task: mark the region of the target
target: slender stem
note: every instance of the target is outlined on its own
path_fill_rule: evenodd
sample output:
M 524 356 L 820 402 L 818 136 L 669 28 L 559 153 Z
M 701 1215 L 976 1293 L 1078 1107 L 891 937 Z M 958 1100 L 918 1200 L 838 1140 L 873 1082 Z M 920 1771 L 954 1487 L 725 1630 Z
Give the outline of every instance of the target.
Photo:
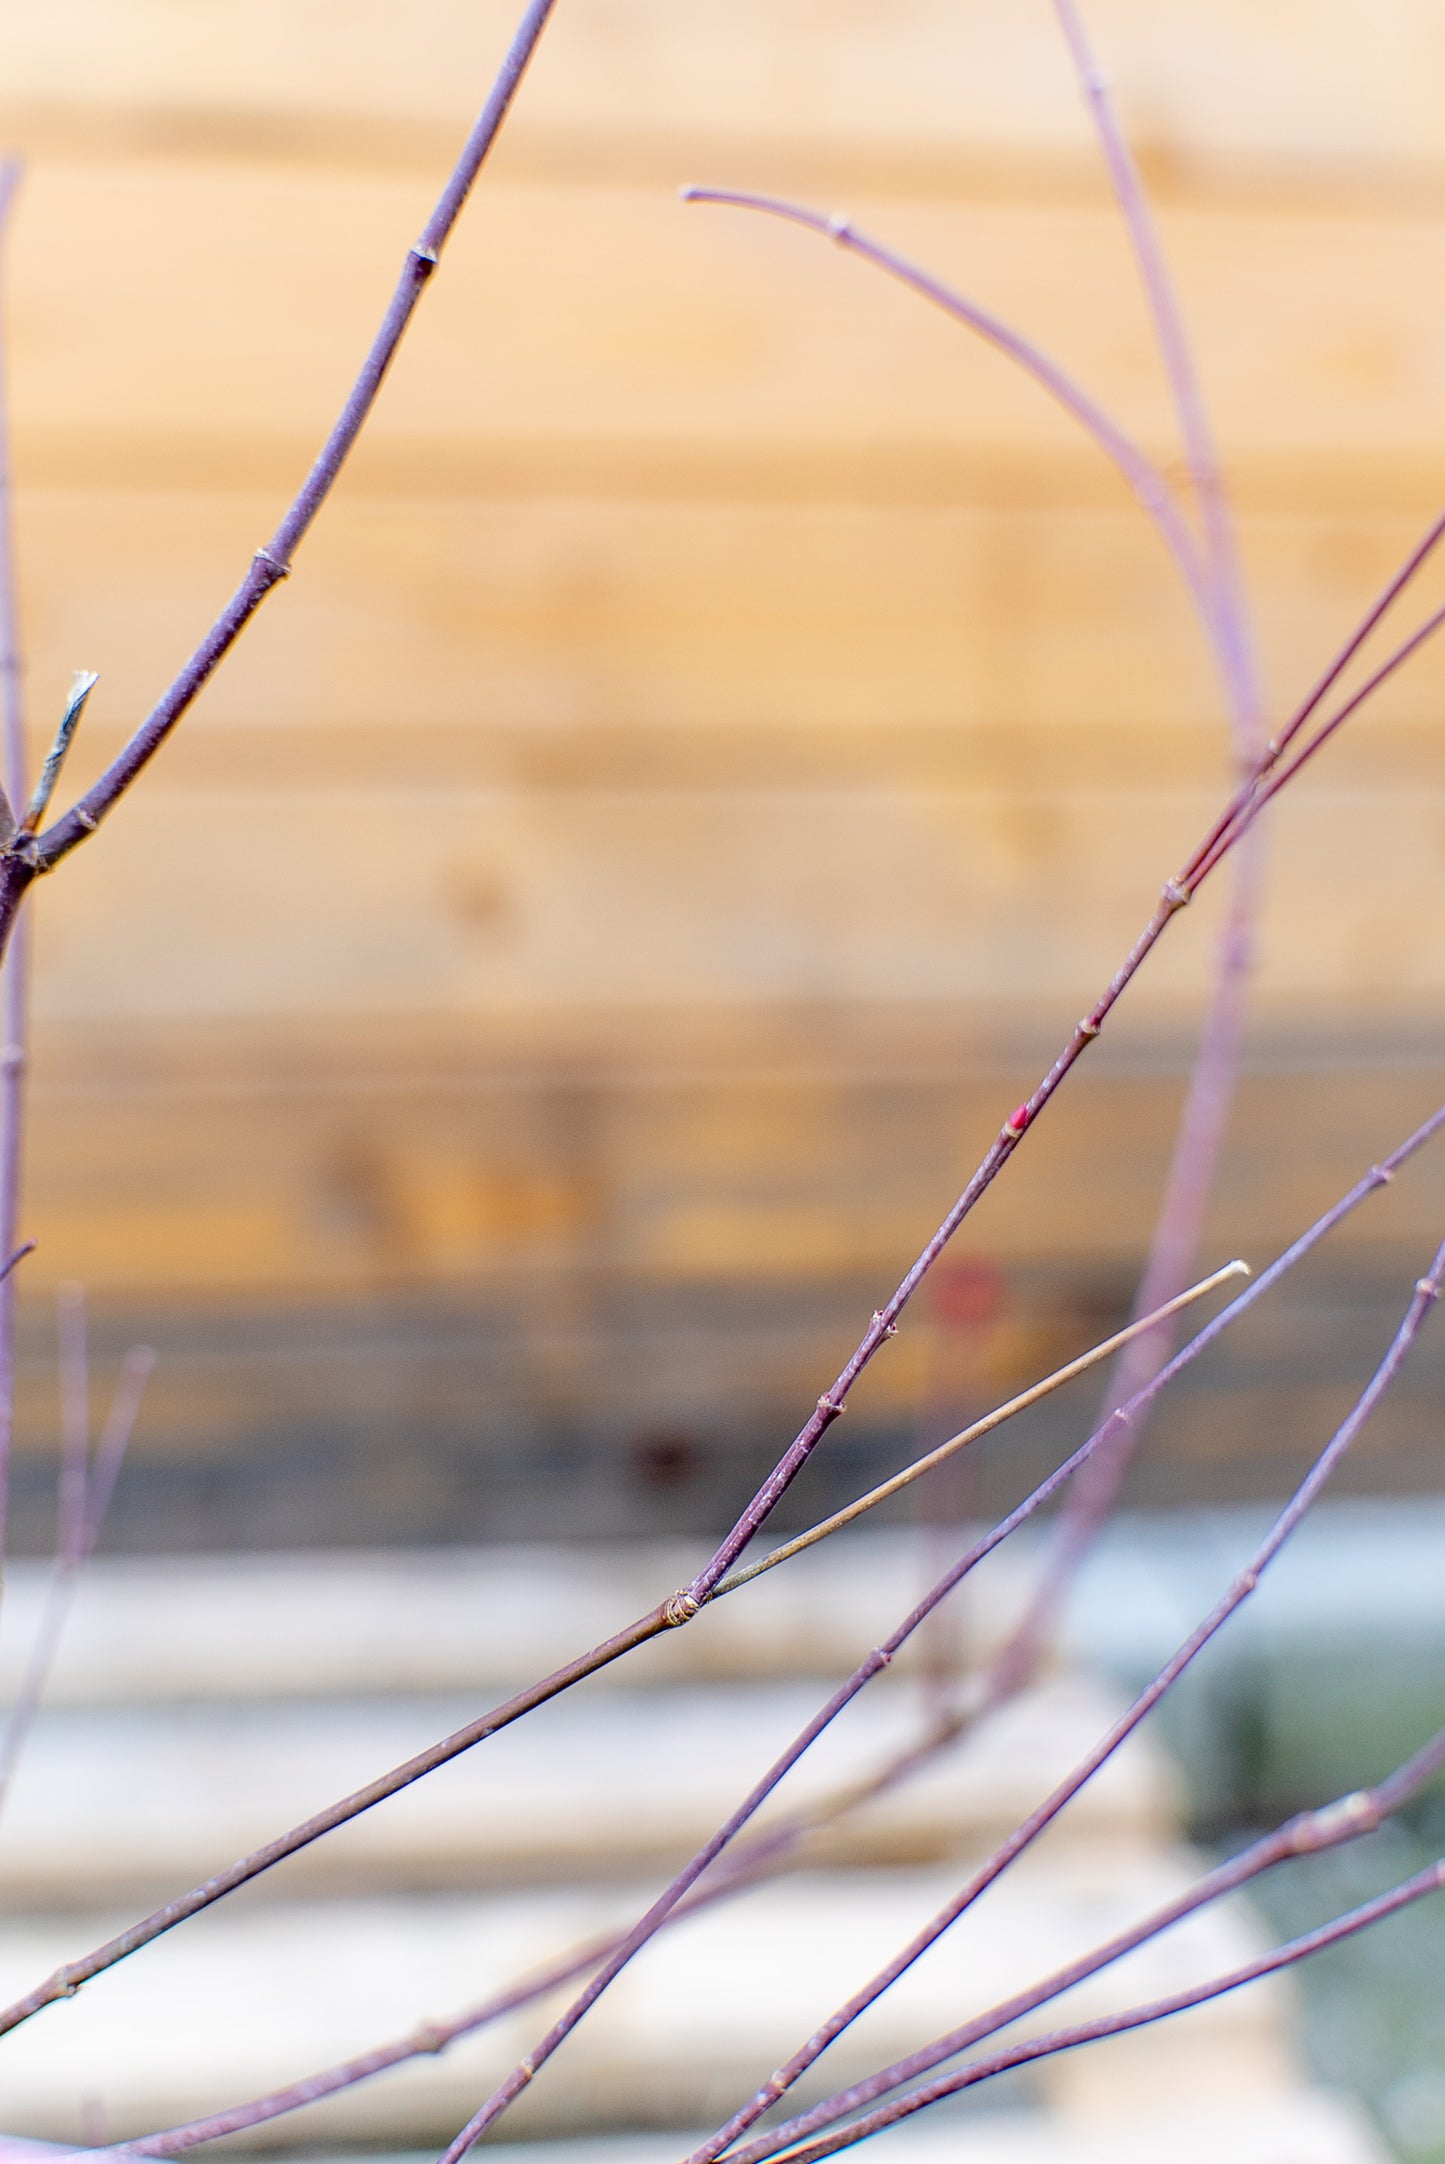
M 1232 894 L 1221 938 L 1211 1000 L 1194 1061 L 1151 1246 L 1136 1297 L 1136 1310 L 1149 1311 L 1185 1278 L 1197 1247 L 1232 1104 L 1244 1029 L 1262 860 L 1257 830 L 1247 838 L 1236 861 Z M 1017 1688 L 1032 1673 L 1078 1571 L 1115 1504 L 1144 1436 L 1142 1425 L 1122 1430 L 1111 1447 L 1100 1452 L 1071 1487 L 1061 1507 L 1058 1532 L 1035 1594 L 1000 1660 L 1010 1688 Z M 1109 1378 L 1109 1403 L 1128 1397 L 1168 1358 L 1173 1334 L 1167 1324 L 1148 1329 L 1125 1348 Z
M 82 1446 L 75 1479 L 76 1454 L 72 1444 L 67 1446 L 67 1482 L 72 1499 L 62 1508 L 55 1561 L 42 1612 L 17 1695 L 0 1738 L 0 1809 L 4 1805 L 40 1705 L 69 1617 L 82 1568 L 96 1546 L 140 1409 L 144 1388 L 155 1362 L 149 1348 L 137 1347 L 128 1352 L 92 1462 L 88 1463 Z M 78 1397 L 83 1408 L 84 1397 L 73 1389 L 66 1394 Z
M 1195 540 L 1158 467 L 1072 375 L 1041 348 L 1002 319 L 891 248 L 866 235 L 846 218 L 821 214 L 778 198 L 738 191 L 691 186 L 680 191 L 683 202 L 753 210 L 796 224 L 827 238 L 884 271 L 943 310 L 1014 361 L 1072 417 L 1116 467 L 1159 532 L 1195 602 L 1208 635 L 1214 620 L 1214 606 L 1208 576 Z
M 1445 1886 L 1444 1857 L 1383 1894 L 1316 1929 L 1207 1982 L 1127 2010 L 1027 2040 L 918 2089 L 832 2135 L 788 2151 L 782 2164 L 814 2164 L 936 2103 L 999 2074 L 1079 2046 L 1159 2022 L 1288 1967 L 1367 1928 Z
M 1055 0 L 1055 11 L 1090 113 L 1134 254 L 1170 388 L 1206 539 L 1212 591 L 1209 619 L 1243 752 L 1254 753 L 1259 747 L 1259 697 L 1238 554 L 1207 408 L 1171 273 L 1155 227 L 1146 192 L 1113 105 L 1106 76 L 1090 46 L 1075 0 Z
M 976 1421 L 832 1515 L 722 1581 L 714 1590 L 713 1599 L 735 1590 L 853 1522 L 1002 1425 L 1161 1324 L 1234 1277 L 1249 1274 L 1248 1266 L 1237 1259 L 1159 1306 Z
M 1280 792 L 1337 732 L 1445 623 L 1445 604 L 1435 611 L 1372 672 L 1363 685 L 1337 708 L 1299 749 L 1288 763 L 1256 777 L 1238 804 L 1226 828 L 1215 836 L 1206 849 L 1199 851 L 1184 875 L 1191 893 L 1231 848 L 1250 830 L 1262 810 Z
M 495 140 L 556 1 L 530 0 L 489 95 L 421 236 L 407 253 L 393 297 L 341 412 L 295 499 L 268 542 L 256 552 L 238 589 L 185 665 L 118 756 L 78 803 L 41 835 L 29 858 L 30 874 L 49 870 L 96 828 L 160 748 L 275 584 L 289 575 L 296 550 L 330 492 L 355 441 L 372 410 L 401 341 L 485 159 Z M 8 932 L 20 892 L 0 894 L 0 944 Z
M 1250 1559 L 1213 1608 L 1094 1747 L 974 1873 L 951 1901 L 864 1985 L 851 1995 L 724 2126 L 691 2153 L 686 2164 L 710 2164 L 783 2096 L 835 2040 L 906 1973 L 1053 1822 L 1182 1676 L 1207 1644 L 1254 1591 L 1261 1575 L 1291 1536 L 1399 1373 L 1439 1292 L 1445 1254 L 1443 1241 L 1425 1276 L 1418 1280 L 1403 1319 L 1367 1386 Z M 1252 1287 L 1233 1304 L 1237 1309 L 1258 1287 Z
M 45 2006 L 74 1995 L 86 1982 L 254 1878 L 417 1780 L 657 1635 L 688 1620 L 698 1610 L 680 1593 L 498 1707 L 258 1849 L 73 1962 L 65 1965 L 0 2013 L 0 2034 L 8 2033 Z
M 20 648 L 9 417 L 7 326 L 0 318 L 0 834 L 7 843 L 14 831 L 17 806 L 25 802 L 27 789 L 23 670 Z M 16 937 L 0 965 L 0 1254 L 13 1255 L 18 1243 L 23 1171 L 30 944 L 28 925 Z M 17 1288 L 8 1275 L 0 1288 L 0 1566 L 4 1559 L 8 1521 L 9 1472 L 14 1423 Z M 0 306 L 6 289 L 5 258 L 20 167 L 15 159 L 0 161 Z
M 758 2164 L 913 2081 L 1093 1977 L 1192 1914 L 1247 1885 L 1285 1861 L 1337 1848 L 1373 1832 L 1445 1768 L 1444 1728 L 1389 1777 L 1371 1789 L 1345 1795 L 1324 1806 L 1298 1814 L 1198 1880 L 1193 1886 L 1100 1946 L 952 2030 L 729 2153 L 728 2164 Z

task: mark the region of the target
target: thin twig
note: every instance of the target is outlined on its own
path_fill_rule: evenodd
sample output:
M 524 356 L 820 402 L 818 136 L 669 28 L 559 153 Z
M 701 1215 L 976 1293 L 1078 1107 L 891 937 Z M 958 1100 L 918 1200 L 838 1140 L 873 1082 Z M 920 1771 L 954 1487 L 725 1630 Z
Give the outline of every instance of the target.
M 19 829 L 20 834 L 27 836 L 34 833 L 47 810 L 62 771 L 87 701 L 98 680 L 97 672 L 77 669 L 74 674 L 68 699 L 50 751 L 45 760 Z
M 15 833 L 16 809 L 26 798 L 26 751 L 22 659 L 20 649 L 9 421 L 7 325 L 0 314 L 0 846 L 8 846 Z M 11 1255 L 17 1250 L 23 1168 L 30 942 L 28 926 L 18 933 L 0 965 L 0 1254 Z M 0 1561 L 6 1546 L 10 1462 L 14 1423 L 17 1290 L 8 1280 L 0 1285 Z M 6 292 L 10 222 L 22 168 L 12 157 L 0 163 L 0 309 Z
M 48 871 L 95 830 L 167 738 L 275 584 L 290 574 L 294 554 L 331 490 L 345 460 L 370 413 L 424 289 L 509 110 L 525 70 L 555 5 L 555 0 L 530 0 L 492 89 L 420 238 L 408 251 L 394 294 L 343 409 L 298 493 L 270 540 L 256 552 L 239 587 L 186 664 L 114 761 L 77 803 L 24 850 L 3 860 L 7 877 L 0 883 L 0 953 L 4 947 L 24 892 L 37 873 Z
M 1249 1275 L 1248 1265 L 1236 1259 L 1108 1338 L 971 1424 L 846 1506 L 722 1581 L 714 1590 L 714 1600 L 737 1589 L 850 1524 L 1022 1412 L 1106 1359 L 1142 1334 L 1151 1331 L 1233 1277 Z
M 1214 604 L 1208 576 L 1195 540 L 1159 468 L 1101 405 L 1052 356 L 1006 321 L 938 278 L 866 236 L 842 215 L 826 217 L 778 199 L 744 192 L 689 186 L 679 191 L 681 201 L 762 211 L 812 229 L 891 273 L 1010 358 L 1069 414 L 1117 469 L 1155 525 L 1178 568 L 1209 638 L 1214 619 Z
M 1415 1342 L 1424 1319 L 1439 1295 L 1445 1248 L 1442 1241 L 1425 1276 L 1418 1280 L 1402 1321 L 1369 1383 L 1255 1551 L 1213 1608 L 1094 1747 L 970 1877 L 956 1896 L 865 1984 L 849 1997 L 724 2126 L 691 2153 L 686 2164 L 709 2164 L 781 2098 L 836 2039 L 907 1972 L 1052 1823 L 1183 1675 L 1208 1643 L 1254 1591 L 1261 1575 L 1292 1535 L 1397 1376 Z M 1257 1288 L 1251 1287 L 1233 1304 L 1237 1308 Z
M 940 2101 L 999 2074 L 1079 2046 L 1156 2023 L 1288 1967 L 1355 1934 L 1445 1886 L 1444 1857 L 1393 1888 L 1324 1925 L 1207 1982 L 1127 2010 L 1027 2040 L 909 2093 L 835 2134 L 787 2152 L 781 2164 L 814 2164 Z
M 41 1703 L 70 1614 L 82 1569 L 96 1547 L 156 1358 L 148 1347 L 134 1347 L 126 1356 L 92 1460 L 83 1447 L 88 1426 L 80 1427 L 81 1447 L 77 1454 L 72 1433 L 86 1409 L 83 1305 L 73 1303 L 79 1321 L 78 1347 L 74 1336 L 62 1355 L 62 1394 L 65 1401 L 66 1463 L 56 1554 L 44 1605 L 17 1694 L 0 1737 L 0 1804 L 3 1808 Z
M 1238 554 L 1207 408 L 1173 280 L 1150 210 L 1148 198 L 1113 105 L 1106 76 L 1090 46 L 1075 0 L 1055 0 L 1055 11 L 1102 150 L 1139 273 L 1168 380 L 1206 539 L 1212 590 L 1209 620 L 1243 752 L 1251 755 L 1259 749 L 1259 699 Z
M 728 2164 L 758 2164 L 922 2076 L 1088 1980 L 1184 1919 L 1247 1885 L 1284 1862 L 1334 1849 L 1374 1832 L 1432 1781 L 1445 1765 L 1444 1728 L 1384 1780 L 1369 1789 L 1344 1795 L 1321 1807 L 1301 1812 L 1198 1880 L 1193 1886 L 1100 1946 L 952 2030 L 729 2153 Z

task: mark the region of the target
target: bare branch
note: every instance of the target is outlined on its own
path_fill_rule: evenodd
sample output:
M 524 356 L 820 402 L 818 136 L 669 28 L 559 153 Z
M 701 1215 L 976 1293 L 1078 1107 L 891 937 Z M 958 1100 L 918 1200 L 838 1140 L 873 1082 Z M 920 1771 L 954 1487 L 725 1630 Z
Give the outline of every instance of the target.
M 739 191 L 689 186 L 679 191 L 683 202 L 754 210 L 808 229 L 863 257 L 954 317 L 1016 363 L 1067 411 L 1121 474 L 1160 533 L 1194 601 L 1207 637 L 1212 635 L 1215 605 L 1197 544 L 1158 467 L 1066 369 L 1013 326 L 893 250 L 863 234 L 849 219 L 840 215 L 826 216 L 781 199 Z
M 486 103 L 420 237 L 407 253 L 394 294 L 343 409 L 295 499 L 268 542 L 257 550 L 239 588 L 188 661 L 114 762 L 71 810 L 41 835 L 35 850 L 35 870 L 47 871 L 93 832 L 165 741 L 275 584 L 289 575 L 296 550 L 330 492 L 355 441 L 372 410 L 401 341 L 483 163 L 496 138 L 556 0 L 530 0 Z M 0 945 L 7 933 L 20 894 L 0 892 Z

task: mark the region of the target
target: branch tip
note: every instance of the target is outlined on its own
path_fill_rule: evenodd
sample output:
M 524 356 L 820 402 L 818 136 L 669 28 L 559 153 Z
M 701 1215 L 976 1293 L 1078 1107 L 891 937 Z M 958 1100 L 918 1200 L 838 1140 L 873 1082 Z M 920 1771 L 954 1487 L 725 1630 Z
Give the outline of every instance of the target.
M 48 807 L 89 695 L 98 681 L 98 672 L 81 669 L 74 672 L 67 704 L 18 833 L 25 836 L 34 834 Z

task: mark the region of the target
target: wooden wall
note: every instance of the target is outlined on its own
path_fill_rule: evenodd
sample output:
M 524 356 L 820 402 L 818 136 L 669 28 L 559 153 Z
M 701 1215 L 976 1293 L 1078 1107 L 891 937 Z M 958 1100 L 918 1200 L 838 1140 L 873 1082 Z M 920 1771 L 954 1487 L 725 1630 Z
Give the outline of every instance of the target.
M 812 239 L 675 200 L 681 180 L 783 188 L 892 237 L 1050 344 L 1167 460 L 1178 461 L 1147 325 L 1045 0 L 1001 10 L 964 0 L 566 0 L 342 489 L 280 591 L 142 788 L 39 897 L 30 1440 L 45 1446 L 44 1298 L 59 1277 L 85 1278 L 107 1346 L 140 1329 L 166 1349 L 137 1480 L 153 1525 L 255 1527 L 285 1536 L 305 1463 L 318 1467 L 307 1525 L 380 1529 L 411 1471 L 414 1527 L 437 1529 L 485 1459 L 469 1531 L 551 1509 L 532 1472 L 565 1462 L 616 1518 L 725 1508 L 739 1450 L 761 1452 L 817 1390 L 1019 1092 L 1116 960 L 1230 775 L 1216 685 L 1163 553 L 1114 475 L 1035 392 L 941 318 Z M 496 1 L 13 0 L 0 21 L 0 132 L 28 161 L 7 276 L 27 649 L 37 750 L 75 664 L 102 670 L 76 765 L 92 772 L 156 694 L 276 520 L 330 419 L 510 26 Z M 1273 708 L 1281 711 L 1445 495 L 1444 21 L 1427 2 L 1114 0 L 1089 11 L 1156 196 L 1230 468 Z M 1276 822 L 1249 1082 L 1211 1241 L 1264 1256 L 1431 1105 L 1445 976 L 1445 653 L 1424 659 L 1301 787 Z M 1120 1305 L 1149 1221 L 1215 928 L 1201 904 L 979 1222 L 963 1264 L 1000 1273 L 1018 1363 Z M 1423 1169 L 1340 1261 L 1360 1316 L 1417 1270 L 1443 1191 Z M 859 1404 L 859 1436 L 892 1435 L 912 1419 L 927 1362 L 922 1331 Z M 1250 1460 L 1252 1436 L 1209 1418 L 1179 1458 Z M 628 1494 L 657 1437 L 686 1437 L 688 1471 Z M 1427 1427 L 1400 1418 L 1399 1465 L 1431 1478 Z M 1271 1430 L 1303 1402 L 1284 1365 Z

